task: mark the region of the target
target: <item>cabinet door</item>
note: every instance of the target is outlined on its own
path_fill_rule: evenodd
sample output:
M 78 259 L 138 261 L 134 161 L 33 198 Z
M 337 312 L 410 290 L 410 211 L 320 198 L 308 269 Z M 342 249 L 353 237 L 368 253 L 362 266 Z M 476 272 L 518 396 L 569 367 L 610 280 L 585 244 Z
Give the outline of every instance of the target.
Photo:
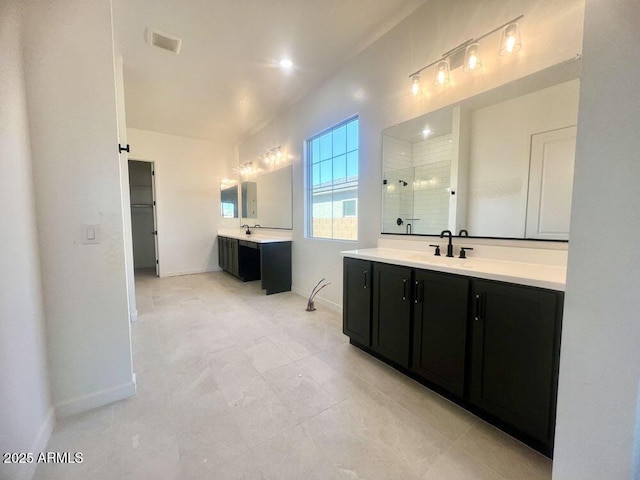
M 218 259 L 219 265 L 221 269 L 225 270 L 225 250 L 224 246 L 225 242 L 225 238 L 219 236 L 218 239 Z
M 239 241 L 236 239 L 228 239 L 229 245 L 229 272 L 238 278 L 239 275 Z
M 291 242 L 262 243 L 261 249 L 260 266 L 258 272 L 259 276 L 261 269 L 262 288 L 266 290 L 266 295 L 283 292 L 291 290 L 292 277 L 291 268 L 291 264 L 292 246 Z
M 409 367 L 410 340 L 411 290 L 412 268 L 383 264 L 376 264 L 374 272 L 374 283 L 373 328 L 372 349 L 392 361 L 404 367 Z
M 472 322 L 472 358 L 470 398 L 471 402 L 536 439 L 550 446 L 552 442 L 556 395 L 559 352 L 560 317 L 563 294 L 545 290 L 486 281 L 473 281 L 473 300 L 475 304 Z
M 412 369 L 422 377 L 440 386 L 461 397 L 463 395 L 465 375 L 465 358 L 468 310 L 469 282 L 468 278 L 420 270 L 416 270 L 414 280 L 414 308 L 413 353 Z
M 372 270 L 372 262 L 344 257 L 343 270 L 343 332 L 353 340 L 366 346 L 371 346 L 371 328 Z

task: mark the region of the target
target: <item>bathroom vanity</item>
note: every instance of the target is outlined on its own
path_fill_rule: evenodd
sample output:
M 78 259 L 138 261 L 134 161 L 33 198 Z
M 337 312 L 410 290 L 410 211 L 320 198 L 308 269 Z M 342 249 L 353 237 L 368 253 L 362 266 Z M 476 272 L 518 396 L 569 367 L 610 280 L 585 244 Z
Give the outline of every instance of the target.
M 557 266 L 472 258 L 467 259 L 436 257 L 432 253 L 380 248 L 344 252 L 343 330 L 353 344 L 523 440 L 546 455 L 551 455 L 553 444 L 565 268 Z
M 245 282 L 260 280 L 267 295 L 291 290 L 291 240 L 286 238 L 262 235 L 247 235 L 243 233 L 227 233 L 218 236 L 219 266 L 226 272 Z

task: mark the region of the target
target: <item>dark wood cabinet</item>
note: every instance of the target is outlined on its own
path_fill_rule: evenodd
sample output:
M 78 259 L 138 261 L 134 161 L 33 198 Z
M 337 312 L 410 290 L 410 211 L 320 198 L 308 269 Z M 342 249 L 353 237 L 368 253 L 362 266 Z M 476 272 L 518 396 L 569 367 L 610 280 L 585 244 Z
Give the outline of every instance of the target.
M 236 239 L 225 237 L 218 237 L 219 266 L 225 271 L 235 276 L 239 276 L 239 262 L 238 253 L 239 241 Z
M 291 290 L 292 280 L 292 266 L 291 261 L 292 255 L 291 242 L 275 242 L 260 244 L 260 260 L 259 267 L 262 283 L 262 289 L 266 290 L 266 295 L 283 292 Z
M 376 352 L 401 366 L 408 368 L 410 359 L 411 293 L 412 269 L 407 267 L 378 263 L 374 268 L 373 294 L 372 349 Z
M 371 346 L 371 314 L 373 267 L 372 262 L 363 260 L 349 258 L 345 257 L 343 264 L 343 333 L 355 341 L 367 347 Z
M 357 345 L 432 388 L 438 387 L 453 400 L 516 436 L 547 455 L 551 454 L 553 447 L 563 301 L 564 296 L 562 292 L 470 277 L 350 258 L 346 257 L 344 263 L 343 331 Z
M 465 377 L 466 345 L 468 314 L 469 278 L 423 270 L 414 270 L 414 309 L 412 370 L 420 376 L 461 397 L 464 393 Z
M 218 236 L 219 266 L 225 271 L 245 282 L 258 280 L 262 281 L 262 289 L 266 290 L 267 295 L 291 290 L 292 277 L 291 268 L 291 241 L 282 241 L 261 243 L 222 236 Z
M 535 288 L 488 281 L 474 280 L 472 290 L 473 313 L 471 321 L 472 337 L 472 355 L 469 399 L 471 403 L 546 445 L 551 446 L 555 421 L 555 410 L 560 342 L 560 329 L 563 297 L 562 293 Z

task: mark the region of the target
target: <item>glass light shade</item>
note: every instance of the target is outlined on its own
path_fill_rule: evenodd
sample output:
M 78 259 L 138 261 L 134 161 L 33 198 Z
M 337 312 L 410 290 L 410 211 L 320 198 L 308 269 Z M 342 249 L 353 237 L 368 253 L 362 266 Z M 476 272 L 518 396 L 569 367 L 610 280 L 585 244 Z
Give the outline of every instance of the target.
M 444 60 L 437 63 L 434 78 L 434 84 L 442 86 L 448 84 L 450 81 L 450 72 L 449 65 L 448 61 Z
M 502 36 L 501 37 L 499 54 L 503 56 L 511 54 L 517 51 L 521 48 L 521 40 L 519 27 L 518 23 L 514 22 L 506 26 L 503 30 Z
M 476 42 L 467 46 L 465 53 L 464 63 L 463 70 L 466 72 L 473 72 L 479 70 L 482 66 L 479 55 L 479 46 Z
M 417 74 L 411 77 L 411 90 L 413 95 L 417 95 L 420 91 L 420 76 L 421 75 Z

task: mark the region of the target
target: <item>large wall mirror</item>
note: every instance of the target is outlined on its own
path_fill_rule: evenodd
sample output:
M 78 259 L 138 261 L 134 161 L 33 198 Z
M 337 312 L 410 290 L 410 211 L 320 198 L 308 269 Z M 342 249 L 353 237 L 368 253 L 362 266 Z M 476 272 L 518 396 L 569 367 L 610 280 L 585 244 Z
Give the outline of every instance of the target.
M 482 237 L 568 241 L 579 90 L 580 60 L 576 59 L 549 68 L 466 100 L 386 129 L 382 132 L 383 166 L 383 233 L 437 235 L 446 228 L 456 233 L 463 229 L 468 231 L 469 236 Z
M 292 229 L 292 169 L 290 165 L 280 169 L 268 172 L 241 183 L 241 223 L 252 225 L 257 224 L 264 228 Z
M 234 180 L 229 180 L 225 179 L 221 181 L 221 218 L 239 218 L 238 203 L 238 182 Z

